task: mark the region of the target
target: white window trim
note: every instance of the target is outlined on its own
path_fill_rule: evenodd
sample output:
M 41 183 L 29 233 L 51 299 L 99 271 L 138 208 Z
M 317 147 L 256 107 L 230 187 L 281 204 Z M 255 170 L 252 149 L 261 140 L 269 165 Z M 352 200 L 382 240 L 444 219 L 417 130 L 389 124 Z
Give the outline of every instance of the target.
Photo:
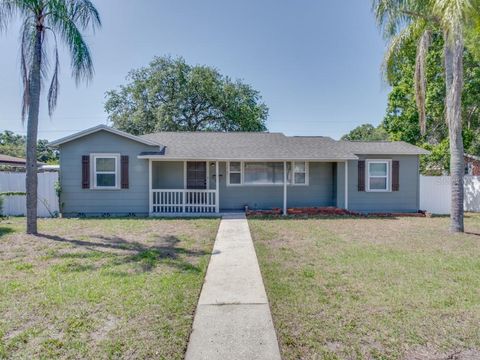
M 226 185 L 234 187 L 237 186 L 283 186 L 283 183 L 270 183 L 246 184 L 244 181 L 244 175 L 245 163 L 256 162 L 274 162 L 283 163 L 283 161 L 257 161 L 251 160 L 253 161 L 229 161 L 226 163 L 227 171 L 227 178 Z M 287 182 L 287 186 L 309 186 L 309 161 L 289 161 L 286 163 L 290 163 L 292 174 L 291 181 Z M 294 183 L 294 162 L 305 162 L 305 183 Z M 230 183 L 230 162 L 240 162 L 240 172 L 234 171 L 231 173 L 240 173 L 241 182 L 237 184 Z M 302 171 L 298 173 L 303 173 Z
M 308 186 L 309 184 L 309 162 L 307 161 L 292 161 L 290 166 L 291 166 L 292 177 L 290 182 L 286 185 L 297 186 Z M 305 172 L 296 172 L 294 171 L 294 167 L 295 163 L 300 163 L 303 162 L 305 163 Z M 295 180 L 295 174 L 297 173 L 305 173 L 305 183 L 296 183 Z
M 282 161 L 258 161 L 252 160 L 250 161 L 243 161 L 242 164 L 242 185 L 245 186 L 252 186 L 256 187 L 259 186 L 263 187 L 268 186 L 283 186 L 283 182 L 281 183 L 245 183 L 244 178 L 245 167 L 245 163 L 278 163 L 282 164 L 282 169 L 284 162 Z
M 369 159 L 367 160 L 366 161 L 366 168 L 367 166 L 366 176 L 367 192 L 391 192 L 391 182 L 392 184 L 391 177 L 391 166 L 392 160 L 390 159 Z M 387 172 L 386 177 L 387 183 L 386 189 L 370 189 L 370 164 L 372 163 L 376 164 L 374 163 L 386 164 L 387 166 Z M 375 177 L 379 177 L 384 178 L 385 176 L 372 176 Z
M 91 173 L 91 184 L 94 186 L 90 187 L 95 190 L 116 190 L 120 189 L 120 153 L 90 153 Z M 115 158 L 115 186 L 97 186 L 97 182 L 96 159 L 99 158 Z M 114 172 L 101 172 L 100 173 L 111 174 Z
M 242 186 L 243 184 L 243 176 L 244 170 L 243 172 L 244 167 L 243 165 L 243 161 L 228 161 L 226 167 L 227 165 L 227 186 Z M 230 174 L 232 173 L 240 173 L 240 183 L 231 183 L 230 180 Z M 230 169 L 230 163 L 233 163 L 231 162 L 236 163 L 236 162 L 240 163 L 240 171 L 235 171 L 231 172 Z

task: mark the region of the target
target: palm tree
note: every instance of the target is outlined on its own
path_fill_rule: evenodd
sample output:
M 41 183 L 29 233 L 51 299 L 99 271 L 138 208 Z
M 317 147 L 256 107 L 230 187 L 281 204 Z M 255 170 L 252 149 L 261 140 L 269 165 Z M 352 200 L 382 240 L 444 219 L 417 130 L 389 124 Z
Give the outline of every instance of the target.
M 416 39 L 418 43 L 417 48 L 415 79 L 416 100 L 419 114 L 419 122 L 422 135 L 426 132 L 425 96 L 426 86 L 426 57 L 430 43 L 430 36 L 433 31 L 440 31 L 444 38 L 444 58 L 446 93 L 445 105 L 446 122 L 449 129 L 450 152 L 451 192 L 451 213 L 450 232 L 464 232 L 463 196 L 464 154 L 462 132 L 461 99 L 463 84 L 463 65 L 464 35 L 474 18 L 480 14 L 480 8 L 478 0 L 373 0 L 373 7 L 378 23 L 386 37 L 390 42 L 385 58 L 386 73 L 407 40 Z
M 22 22 L 21 31 L 21 68 L 23 87 L 22 122 L 27 118 L 26 180 L 27 206 L 27 233 L 37 234 L 37 156 L 36 151 L 40 97 L 43 79 L 47 77 L 50 63 L 48 53 L 52 50 L 53 69 L 47 97 L 49 115 L 51 115 L 56 106 L 59 87 L 59 64 L 58 41 L 62 40 L 70 52 L 72 73 L 77 85 L 83 80 L 87 81 L 93 77 L 93 65 L 89 49 L 82 35 L 82 31 L 91 26 L 93 30 L 101 25 L 99 13 L 90 0 L 0 0 L 0 31 L 5 31 L 9 23 L 15 16 L 19 16 Z M 53 41 L 50 47 L 47 41 L 50 37 Z

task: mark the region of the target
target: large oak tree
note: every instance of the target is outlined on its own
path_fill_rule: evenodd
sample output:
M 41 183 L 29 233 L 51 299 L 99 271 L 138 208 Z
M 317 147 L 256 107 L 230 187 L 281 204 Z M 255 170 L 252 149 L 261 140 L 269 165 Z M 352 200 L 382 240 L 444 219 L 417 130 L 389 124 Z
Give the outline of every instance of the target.
M 266 130 L 265 122 L 268 115 L 268 109 L 257 90 L 239 80 L 234 81 L 208 66 L 192 66 L 187 64 L 183 58 L 156 57 L 149 66 L 131 71 L 127 77 L 128 83 L 115 90 L 107 91 L 105 108 L 114 127 L 136 135 L 159 131 L 262 131 Z

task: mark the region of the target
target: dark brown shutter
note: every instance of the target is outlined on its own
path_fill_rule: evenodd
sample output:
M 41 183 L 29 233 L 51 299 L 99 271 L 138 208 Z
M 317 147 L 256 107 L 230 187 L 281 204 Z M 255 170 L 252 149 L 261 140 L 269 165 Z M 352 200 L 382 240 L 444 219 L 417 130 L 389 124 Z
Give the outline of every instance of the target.
M 392 191 L 399 191 L 399 161 L 394 160 L 393 162 L 392 160 Z
M 129 187 L 129 157 L 125 155 L 121 155 L 121 188 L 124 189 L 128 189 Z
M 82 158 L 82 188 L 85 189 L 89 189 L 90 187 L 90 156 L 88 155 L 83 155 Z
M 358 191 L 365 191 L 365 161 L 363 160 L 359 160 L 358 163 Z

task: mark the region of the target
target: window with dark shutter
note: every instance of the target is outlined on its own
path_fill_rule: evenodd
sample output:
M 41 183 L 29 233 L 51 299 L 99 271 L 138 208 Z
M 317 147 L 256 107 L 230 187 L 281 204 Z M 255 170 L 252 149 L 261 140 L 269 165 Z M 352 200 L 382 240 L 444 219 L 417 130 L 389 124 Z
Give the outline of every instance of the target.
M 392 191 L 399 191 L 399 161 L 395 160 L 393 161 L 392 162 Z
M 82 188 L 85 189 L 89 189 L 90 187 L 90 156 L 88 155 L 83 155 L 82 158 Z
M 125 155 L 121 155 L 121 188 L 124 189 L 128 189 L 129 187 L 129 157 Z
M 363 160 L 359 160 L 358 163 L 358 191 L 365 191 L 365 161 Z

